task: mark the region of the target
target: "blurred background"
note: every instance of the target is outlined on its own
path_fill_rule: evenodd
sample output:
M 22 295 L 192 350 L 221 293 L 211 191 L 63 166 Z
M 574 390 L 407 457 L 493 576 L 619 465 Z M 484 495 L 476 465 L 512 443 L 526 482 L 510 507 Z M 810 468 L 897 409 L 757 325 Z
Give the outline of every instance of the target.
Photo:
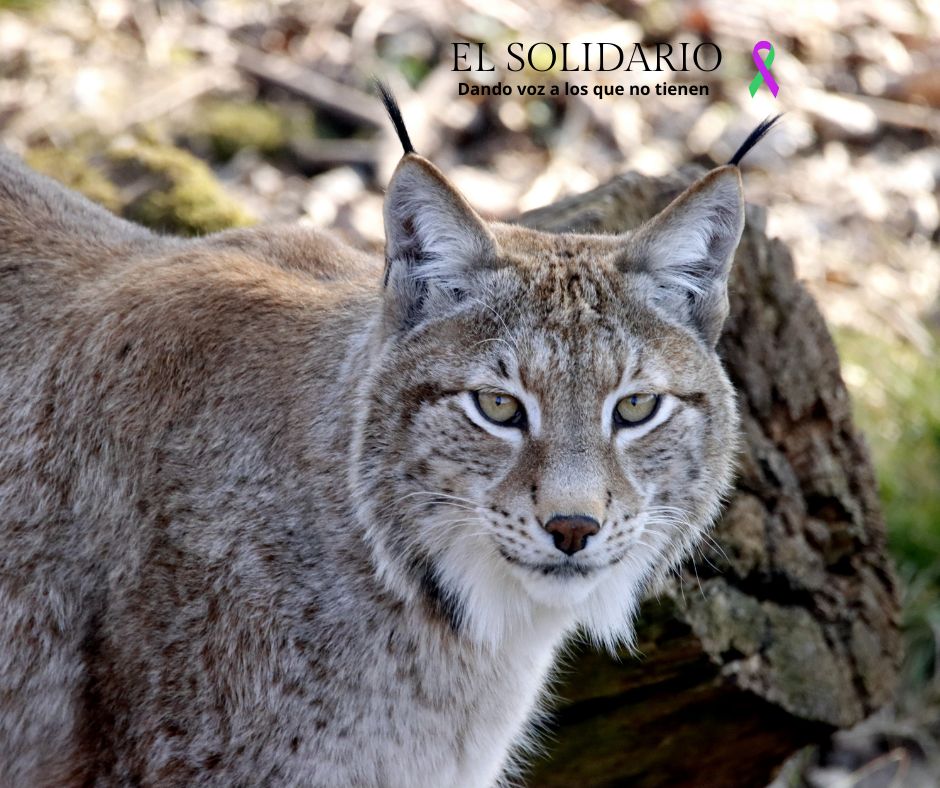
M 628 169 L 659 176 L 691 162 L 710 167 L 724 162 L 759 119 L 785 110 L 784 122 L 748 158 L 744 173 L 747 198 L 768 208 L 768 235 L 781 237 L 793 252 L 799 275 L 818 301 L 839 346 L 845 377 L 877 468 L 892 550 L 904 585 L 905 670 L 899 701 L 877 725 L 878 735 L 903 739 L 898 758 L 913 747 L 936 757 L 940 735 L 940 254 L 940 5 L 934 0 L 709 2 L 525 0 L 266 2 L 207 2 L 0 0 L 0 139 L 34 166 L 125 216 L 163 230 L 192 235 L 260 221 L 298 221 L 339 230 L 356 245 L 376 249 L 382 244 L 381 189 L 401 152 L 369 87 L 372 74 L 385 77 L 397 93 L 418 151 L 435 161 L 484 214 L 504 218 L 589 189 Z M 506 44 L 618 42 L 629 52 L 635 42 L 715 42 L 722 51 L 721 67 L 711 73 L 504 71 Z M 575 84 L 588 86 L 588 96 L 457 96 L 460 81 L 476 84 Z M 656 84 L 665 81 L 708 85 L 710 95 L 597 98 L 589 92 L 594 85 Z M 809 767 L 786 784 L 865 785 L 865 774 L 832 758 Z M 747 88 L 755 69 L 750 50 L 762 38 L 774 42 L 778 99 L 763 87 L 752 99 Z M 453 41 L 484 42 L 497 70 L 455 74 Z

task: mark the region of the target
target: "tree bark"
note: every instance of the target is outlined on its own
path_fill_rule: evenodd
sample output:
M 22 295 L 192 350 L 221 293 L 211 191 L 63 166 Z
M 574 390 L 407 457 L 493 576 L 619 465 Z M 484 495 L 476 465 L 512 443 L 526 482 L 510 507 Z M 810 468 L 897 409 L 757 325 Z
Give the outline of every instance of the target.
M 795 278 L 791 257 L 783 243 L 765 236 L 763 211 L 750 205 L 730 284 L 731 312 L 718 348 L 739 394 L 744 437 L 735 492 L 712 536 L 720 549 L 707 546 L 657 598 L 645 604 L 637 627 L 639 656 L 624 652 L 619 661 L 579 646 L 567 662 L 547 757 L 529 775 L 530 786 L 764 786 L 787 757 L 803 745 L 824 740 L 834 729 L 852 725 L 892 699 L 900 655 L 898 592 L 886 545 L 873 472 L 864 443 L 854 425 L 836 351 L 817 305 Z M 620 232 L 635 226 L 666 205 L 698 174 L 687 170 L 659 180 L 627 174 L 589 193 L 525 214 L 519 222 L 550 231 Z

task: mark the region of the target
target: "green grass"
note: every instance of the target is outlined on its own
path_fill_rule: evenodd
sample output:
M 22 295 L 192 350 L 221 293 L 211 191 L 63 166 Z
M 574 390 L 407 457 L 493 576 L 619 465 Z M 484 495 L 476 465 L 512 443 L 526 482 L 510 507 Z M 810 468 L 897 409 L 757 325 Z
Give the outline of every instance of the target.
M 904 585 L 904 622 L 906 649 L 904 676 L 905 688 L 915 693 L 929 685 L 940 686 L 940 665 L 936 662 L 940 646 L 940 355 L 936 352 L 926 356 L 910 346 L 850 331 L 838 331 L 835 336 L 843 364 L 843 372 L 852 395 L 857 423 L 866 434 L 875 464 L 891 549 Z M 940 348 L 940 335 L 934 339 Z

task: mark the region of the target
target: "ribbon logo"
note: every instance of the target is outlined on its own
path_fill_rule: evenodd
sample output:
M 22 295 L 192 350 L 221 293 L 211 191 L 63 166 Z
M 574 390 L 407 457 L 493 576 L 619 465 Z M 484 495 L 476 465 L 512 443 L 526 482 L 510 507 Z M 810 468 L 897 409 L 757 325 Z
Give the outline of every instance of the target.
M 769 67 L 774 61 L 774 48 L 772 44 L 764 39 L 754 44 L 752 56 L 758 71 L 754 76 L 749 85 L 749 91 L 752 99 L 762 83 L 766 83 L 772 94 L 776 98 L 780 89 Z M 761 58 L 760 53 L 763 49 L 768 52 L 766 59 Z

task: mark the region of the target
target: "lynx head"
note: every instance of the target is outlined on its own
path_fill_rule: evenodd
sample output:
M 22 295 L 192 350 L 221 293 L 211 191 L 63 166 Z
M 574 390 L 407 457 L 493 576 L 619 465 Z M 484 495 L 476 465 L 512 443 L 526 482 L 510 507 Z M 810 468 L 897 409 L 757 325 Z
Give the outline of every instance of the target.
M 709 173 L 643 226 L 622 235 L 551 234 L 483 220 L 430 162 L 408 152 L 393 175 L 385 200 L 386 270 L 381 313 L 373 340 L 372 368 L 361 389 L 360 421 L 353 442 L 355 491 L 380 572 L 388 584 L 414 601 L 428 604 L 462 635 L 491 646 L 538 616 L 581 627 L 597 641 L 610 645 L 630 637 L 632 615 L 647 583 L 685 557 L 714 519 L 730 483 L 738 425 L 733 390 L 714 349 L 728 310 L 726 279 L 745 221 L 738 168 L 726 165 Z

